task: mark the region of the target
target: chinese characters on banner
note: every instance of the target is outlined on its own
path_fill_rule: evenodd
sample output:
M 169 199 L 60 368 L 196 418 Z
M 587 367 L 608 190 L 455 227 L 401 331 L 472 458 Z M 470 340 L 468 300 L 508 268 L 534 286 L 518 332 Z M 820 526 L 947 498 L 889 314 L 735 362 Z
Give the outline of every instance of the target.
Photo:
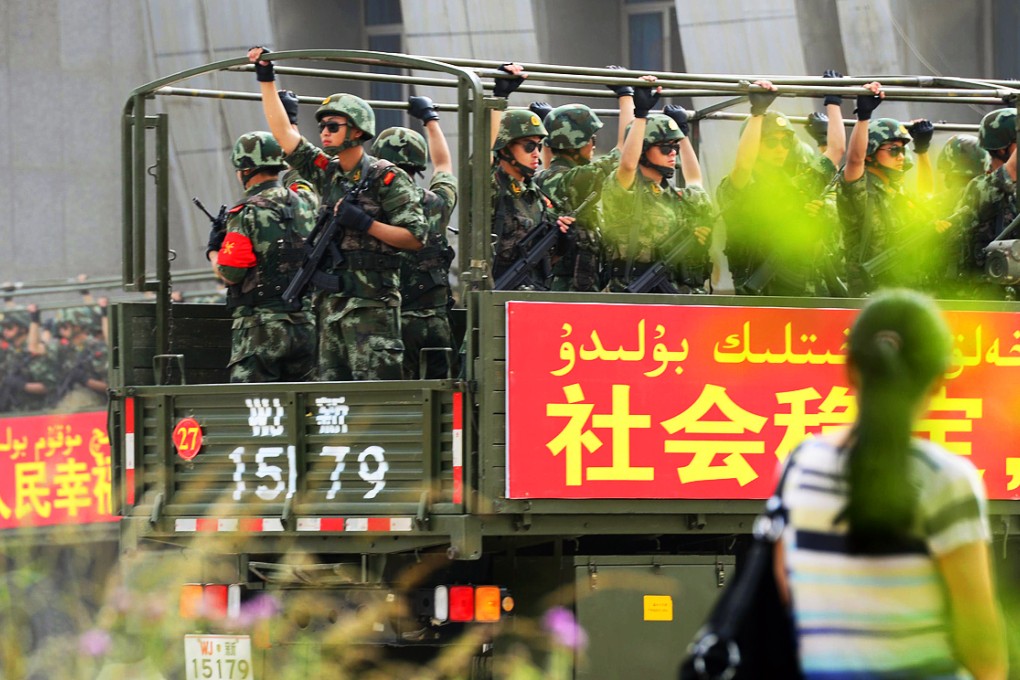
M 0 529 L 108 522 L 117 520 L 111 513 L 110 451 L 105 412 L 4 418 L 0 419 Z
M 807 435 L 835 431 L 852 423 L 857 409 L 846 378 L 845 340 L 856 310 L 523 302 L 507 302 L 507 434 L 507 496 L 513 498 L 568 498 L 765 499 L 772 493 L 780 460 Z M 955 336 L 953 364 L 916 433 L 970 459 L 981 472 L 991 499 L 1020 499 L 1020 451 L 1013 422 L 1020 409 L 1020 317 L 1006 312 L 946 312 Z

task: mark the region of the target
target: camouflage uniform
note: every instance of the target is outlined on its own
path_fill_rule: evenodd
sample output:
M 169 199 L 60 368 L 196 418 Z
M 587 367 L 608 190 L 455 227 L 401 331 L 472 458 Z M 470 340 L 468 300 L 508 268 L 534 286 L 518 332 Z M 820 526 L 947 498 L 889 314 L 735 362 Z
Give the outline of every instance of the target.
M 492 215 L 491 232 L 495 239 L 495 249 L 492 268 L 494 278 L 498 278 L 522 256 L 519 244 L 529 232 L 544 221 L 555 220 L 552 202 L 539 188 L 532 177 L 525 174 L 522 180 L 517 180 L 506 172 L 498 162 L 493 165 L 492 178 Z M 510 143 L 519 138 L 536 136 L 544 137 L 548 134 L 536 114 L 524 110 L 515 110 L 504 113 L 493 149 L 499 159 Z M 529 282 L 522 284 L 521 288 L 545 288 L 548 283 L 550 263 L 548 257 L 531 271 Z
M 299 303 L 292 306 L 283 301 L 282 294 L 302 260 L 304 242 L 314 225 L 315 209 L 306 192 L 299 193 L 281 186 L 277 178 L 248 186 L 243 200 L 228 211 L 227 233 L 219 254 L 219 272 L 228 283 L 228 307 L 233 308 L 232 349 L 229 365 L 231 382 L 301 381 L 311 379 L 315 364 L 315 327 L 311 313 Z M 283 156 L 272 137 L 255 138 L 265 132 L 241 136 L 235 148 L 235 167 L 259 169 Z M 276 154 L 254 163 L 248 162 L 260 142 Z
M 1010 177 L 1003 165 L 993 171 L 979 175 L 969 182 L 949 219 L 950 227 L 947 232 L 954 234 L 961 240 L 957 262 L 959 276 L 956 293 L 967 298 L 1002 299 L 1003 291 L 1001 285 L 986 280 L 985 273 L 986 256 L 984 249 L 1016 216 L 1016 181 Z M 979 143 L 982 148 L 994 151 L 1008 148 L 1016 139 L 1016 110 L 1007 108 L 991 112 L 983 118 L 979 132 Z M 1007 238 L 1017 238 L 1015 231 Z
M 826 258 L 838 258 L 838 233 L 834 199 L 827 187 L 837 172 L 830 160 L 796 139 L 788 119 L 779 112 L 767 112 L 761 134 L 782 130 L 790 144 L 784 165 L 780 168 L 757 163 L 747 184 L 738 189 L 727 176 L 720 184 L 716 196 L 726 227 L 725 253 L 737 294 L 797 296 L 830 293 L 823 284 L 823 277 L 816 267 Z M 817 216 L 808 215 L 805 205 L 816 200 L 824 201 Z M 768 270 L 775 272 L 770 278 L 755 278 L 756 271 L 761 276 Z
M 560 213 L 574 213 L 592 192 L 601 196 L 603 183 L 619 162 L 619 152 L 588 161 L 575 151 L 586 145 L 602 124 L 595 113 L 585 106 L 574 104 L 555 108 L 547 115 L 545 123 L 549 133 L 547 144 L 555 154 L 548 168 L 537 175 L 535 179 L 538 186 L 552 201 Z M 568 247 L 557 253 L 557 260 L 552 267 L 551 289 L 561 291 L 598 291 L 602 287 L 600 278 L 601 250 L 601 214 L 599 202 L 595 199 L 580 213 L 571 228 L 571 237 Z
M 714 219 L 711 203 L 707 193 L 700 187 L 675 188 L 664 178 L 659 182 L 649 179 L 639 171 L 635 173 L 634 185 L 625 190 L 616 179 L 615 169 L 605 182 L 601 199 L 603 218 L 603 238 L 607 261 L 608 289 L 620 292 L 665 255 L 659 247 L 671 237 L 687 238 L 697 226 L 710 226 Z M 708 243 L 696 245 L 677 270 L 671 272 L 672 283 L 683 292 L 703 292 L 704 283 L 710 272 Z M 646 128 L 645 145 L 683 139 L 683 134 L 672 119 L 662 114 L 650 114 Z
M 55 410 L 59 412 L 71 412 L 106 404 L 106 394 L 87 386 L 90 380 L 106 383 L 108 379 L 108 348 L 105 342 L 87 334 L 88 328 L 80 323 L 87 323 L 87 318 L 79 321 L 79 317 L 75 317 L 76 310 L 72 308 L 58 315 L 58 323 L 66 321 L 87 332 L 73 340 L 61 339 L 53 345 L 51 351 L 60 375 L 50 402 L 56 402 Z
M 346 261 L 340 266 L 332 265 L 328 273 L 337 277 L 337 290 L 317 295 L 316 306 L 319 336 L 319 380 L 373 380 L 402 378 L 403 344 L 401 338 L 399 312 L 400 305 L 399 250 L 365 233 L 345 231 L 338 243 Z M 315 187 L 325 209 L 331 208 L 359 184 L 363 188 L 357 200 L 361 209 L 378 221 L 408 229 L 418 240 L 424 240 L 428 227 L 420 201 L 420 191 L 411 178 L 396 166 L 363 153 L 361 163 L 345 173 L 336 158 L 303 139 L 285 159 L 301 176 Z M 364 101 L 350 94 L 330 95 L 319 110 L 316 117 L 333 114 L 344 115 L 370 139 L 374 134 L 374 114 Z
M 420 251 L 402 251 L 400 268 L 401 294 L 401 332 L 404 345 L 403 370 L 405 379 L 419 379 L 421 351 L 428 348 L 425 357 L 427 379 L 445 378 L 451 372 L 450 355 L 442 350 L 452 350 L 452 334 L 447 312 L 451 298 L 449 272 L 454 253 L 447 240 L 446 233 L 458 196 L 456 177 L 448 172 L 436 171 L 430 182 L 429 189 L 421 191 L 421 201 L 429 226 Z M 409 172 L 424 172 L 427 162 L 427 144 L 420 134 L 407 128 L 397 127 L 384 130 L 373 143 L 373 153 L 383 159 L 398 165 Z
M 57 368 L 51 356 L 45 354 L 36 355 L 29 352 L 27 346 L 27 331 L 30 323 L 28 313 L 22 310 L 11 310 L 0 313 L 0 321 L 4 328 L 18 327 L 22 330 L 15 337 L 0 339 L 0 412 L 43 412 L 54 394 L 57 381 Z M 25 388 L 27 383 L 41 383 L 48 391 L 44 394 L 38 395 L 27 392 Z
M 934 226 L 921 206 L 906 194 L 898 177 L 887 182 L 866 169 L 860 178 L 848 183 L 841 176 L 837 191 L 837 205 L 843 229 L 848 287 L 852 296 L 862 296 L 880 287 L 904 286 L 919 288 L 924 278 L 924 267 L 918 267 L 919 255 L 925 251 L 923 245 L 907 248 L 892 267 L 877 276 L 869 276 L 862 266 L 868 261 L 891 248 L 897 248 L 925 229 L 934 234 Z M 884 141 L 897 140 L 909 142 L 911 138 L 905 127 L 893 118 L 871 119 L 869 126 L 868 156 L 872 156 Z

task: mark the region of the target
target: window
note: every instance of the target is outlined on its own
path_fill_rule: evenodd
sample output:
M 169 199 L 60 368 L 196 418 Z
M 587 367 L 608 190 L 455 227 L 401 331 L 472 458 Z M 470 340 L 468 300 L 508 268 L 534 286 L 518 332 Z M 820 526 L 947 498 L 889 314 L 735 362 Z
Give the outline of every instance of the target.
M 624 52 L 627 58 L 626 66 L 632 69 L 650 71 L 681 71 L 685 70 L 677 25 L 675 5 L 672 1 L 654 0 L 625 0 L 623 4 Z
M 400 0 L 364 0 L 364 12 L 368 50 L 403 54 L 402 29 L 403 31 Z M 405 85 L 401 83 L 381 82 L 370 82 L 369 95 L 370 100 L 405 101 L 407 96 Z M 406 125 L 405 114 L 400 110 L 375 108 L 375 112 L 377 133 L 389 127 Z M 374 66 L 369 69 L 374 73 L 398 75 L 402 74 L 402 69 Z

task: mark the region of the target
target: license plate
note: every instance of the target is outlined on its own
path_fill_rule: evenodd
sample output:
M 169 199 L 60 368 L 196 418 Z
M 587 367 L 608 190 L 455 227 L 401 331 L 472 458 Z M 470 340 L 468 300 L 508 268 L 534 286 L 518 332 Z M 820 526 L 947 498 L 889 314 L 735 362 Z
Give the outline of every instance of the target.
M 185 635 L 186 680 L 253 680 L 253 668 L 251 660 L 251 643 L 249 635 L 195 635 Z

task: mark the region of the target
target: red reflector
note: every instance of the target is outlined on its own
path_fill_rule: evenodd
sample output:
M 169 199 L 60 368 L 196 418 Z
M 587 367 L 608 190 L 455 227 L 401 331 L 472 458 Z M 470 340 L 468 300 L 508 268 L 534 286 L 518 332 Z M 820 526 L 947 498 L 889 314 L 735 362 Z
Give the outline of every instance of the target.
M 226 618 L 228 609 L 228 586 L 224 584 L 211 584 L 205 586 L 203 600 L 204 614 L 207 618 L 214 619 Z
M 194 619 L 199 617 L 201 613 L 203 597 L 203 589 L 201 584 L 185 584 L 182 586 L 179 606 L 179 613 L 182 619 Z
M 449 620 L 453 622 L 468 622 L 474 619 L 475 599 L 474 588 L 471 586 L 451 586 L 449 590 Z

